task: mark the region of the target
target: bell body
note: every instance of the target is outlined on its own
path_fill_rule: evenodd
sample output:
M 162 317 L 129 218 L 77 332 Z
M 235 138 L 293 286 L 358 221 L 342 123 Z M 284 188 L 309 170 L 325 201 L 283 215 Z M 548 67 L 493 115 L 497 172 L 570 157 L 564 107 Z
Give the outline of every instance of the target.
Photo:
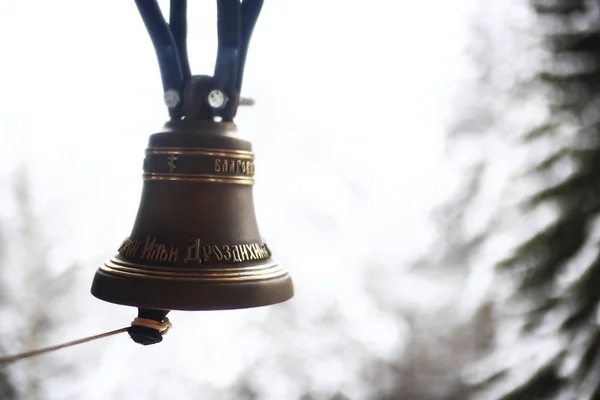
M 221 310 L 263 306 L 285 301 L 293 297 L 293 285 L 287 271 L 272 258 L 271 251 L 260 235 L 255 215 L 253 198 L 254 160 L 250 142 L 235 137 L 235 124 L 206 121 L 188 123 L 184 120 L 168 122 L 162 132 L 151 135 L 144 162 L 143 190 L 136 220 L 131 233 L 121 245 L 116 255 L 101 266 L 96 273 L 91 290 L 93 295 L 108 302 L 150 309 L 175 310 Z

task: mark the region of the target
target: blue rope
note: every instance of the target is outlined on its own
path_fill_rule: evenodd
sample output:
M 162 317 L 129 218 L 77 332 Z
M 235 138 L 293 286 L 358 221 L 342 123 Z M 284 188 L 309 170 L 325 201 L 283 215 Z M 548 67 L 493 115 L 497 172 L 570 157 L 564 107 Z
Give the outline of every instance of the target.
M 151 39 L 157 56 L 163 87 L 165 93 L 170 90 L 176 91 L 180 99 L 178 104 L 175 107 L 169 108 L 169 114 L 174 119 L 179 119 L 184 116 L 183 105 L 183 91 L 187 80 L 185 76 L 181 61 L 179 50 L 176 42 L 171 30 L 165 20 L 158 4 L 155 0 L 135 0 L 136 5 Z M 185 33 L 186 27 L 184 23 L 183 30 L 179 29 L 177 37 L 179 41 L 183 35 L 185 44 Z M 176 21 L 181 17 L 181 4 L 177 4 L 175 16 L 177 14 Z M 185 21 L 185 1 L 174 1 L 171 3 L 183 3 L 183 16 Z M 189 74 L 189 64 L 187 70 Z
M 187 20 L 186 18 L 187 0 L 170 0 L 170 9 L 169 24 L 178 52 L 183 75 L 184 80 L 185 82 L 189 81 L 191 74 L 187 51 Z

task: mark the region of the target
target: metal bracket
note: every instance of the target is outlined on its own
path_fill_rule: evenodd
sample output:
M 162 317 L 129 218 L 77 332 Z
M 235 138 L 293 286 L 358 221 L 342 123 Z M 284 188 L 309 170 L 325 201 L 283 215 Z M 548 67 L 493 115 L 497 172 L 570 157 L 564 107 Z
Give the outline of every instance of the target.
M 165 101 L 172 119 L 193 119 L 206 120 L 220 117 L 225 122 L 233 121 L 240 103 L 240 95 L 247 52 L 251 36 L 263 4 L 263 0 L 217 0 L 218 48 L 214 76 L 191 75 L 186 46 L 187 27 L 186 14 L 187 0 L 170 0 L 169 24 L 166 22 L 156 0 L 134 0 L 154 46 L 160 69 Z

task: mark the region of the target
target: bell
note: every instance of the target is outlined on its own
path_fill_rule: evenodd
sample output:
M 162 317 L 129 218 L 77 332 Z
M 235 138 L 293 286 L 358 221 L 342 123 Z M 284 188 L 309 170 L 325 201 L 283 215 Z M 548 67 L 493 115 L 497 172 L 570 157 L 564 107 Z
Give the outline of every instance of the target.
M 113 303 L 138 307 L 141 316 L 160 321 L 169 310 L 216 310 L 237 309 L 269 305 L 286 301 L 293 296 L 293 284 L 288 272 L 273 259 L 270 248 L 260 235 L 255 214 L 252 189 L 254 182 L 254 158 L 250 142 L 234 136 L 236 129 L 235 124 L 226 122 L 173 120 L 167 123 L 162 131 L 150 136 L 143 167 L 143 190 L 136 220 L 130 235 L 124 240 L 115 256 L 104 263 L 96 272 L 91 291 L 95 297 Z

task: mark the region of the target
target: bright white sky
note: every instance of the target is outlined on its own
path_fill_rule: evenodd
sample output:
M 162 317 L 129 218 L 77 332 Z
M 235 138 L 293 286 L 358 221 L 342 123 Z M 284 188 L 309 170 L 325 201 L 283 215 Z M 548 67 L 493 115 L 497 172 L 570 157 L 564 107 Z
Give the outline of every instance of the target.
M 289 336 L 307 357 L 306 365 L 323 378 L 323 387 L 334 386 L 345 379 L 344 367 L 318 361 L 324 345 L 310 325 L 325 303 L 336 306 L 348 324 L 373 351 L 385 353 L 398 341 L 398 330 L 372 312 L 372 306 L 360 288 L 366 260 L 396 269 L 426 246 L 432 231 L 425 218 L 449 187 L 442 164 L 444 124 L 468 31 L 468 13 L 475 0 L 426 2 L 382 0 L 361 1 L 267 0 L 250 45 L 243 94 L 256 99 L 256 107 L 241 110 L 236 121 L 241 134 L 252 141 L 257 158 L 256 204 L 261 232 L 279 257 L 292 270 L 297 292 L 293 307 L 308 327 L 305 336 Z M 53 245 L 52 264 L 57 270 L 76 260 L 89 268 L 89 283 L 98 264 L 113 253 L 131 228 L 139 200 L 141 165 L 147 138 L 167 120 L 155 54 L 133 1 L 107 0 L 100 2 L 30 0 L 0 3 L 0 42 L 4 55 L 0 70 L 0 156 L 1 218 L 11 218 L 10 194 L 11 174 L 23 162 L 31 171 L 38 210 Z M 93 383 L 94 368 L 102 369 L 104 384 L 97 391 L 97 398 L 126 383 L 120 381 L 131 369 L 138 369 L 136 378 L 153 376 L 156 362 L 197 381 L 225 385 L 270 344 L 254 330 L 239 338 L 247 321 L 264 321 L 269 310 L 251 310 L 238 312 L 198 314 L 173 313 L 176 328 L 161 345 L 150 348 L 137 347 L 124 337 L 85 348 L 103 359 L 90 360 Z M 193 74 L 211 74 L 216 52 L 215 1 L 189 1 L 189 53 Z M 87 285 L 79 289 L 87 307 L 104 316 L 65 333 L 70 338 L 126 325 L 134 315 L 133 310 L 92 299 Z M 278 400 L 290 388 L 283 386 L 270 395 Z M 189 347 L 200 340 L 206 344 L 198 349 Z

